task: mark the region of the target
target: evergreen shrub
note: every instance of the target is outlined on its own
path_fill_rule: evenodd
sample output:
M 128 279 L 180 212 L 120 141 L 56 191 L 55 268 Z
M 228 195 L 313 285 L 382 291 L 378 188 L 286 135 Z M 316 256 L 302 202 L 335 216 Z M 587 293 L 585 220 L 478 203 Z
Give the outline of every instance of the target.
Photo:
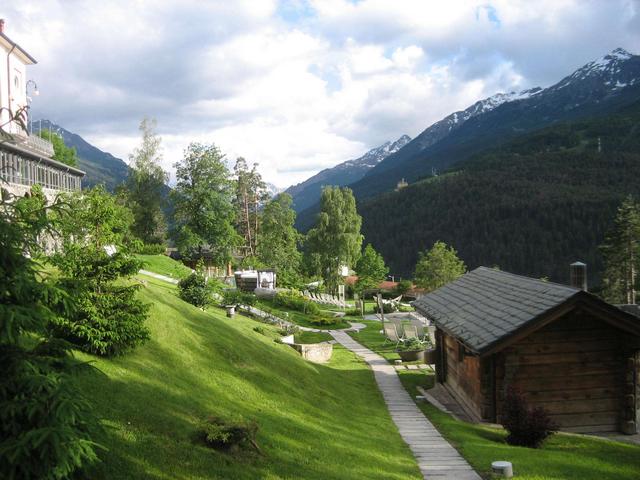
M 75 300 L 75 307 L 69 314 L 57 316 L 51 323 L 55 334 L 68 340 L 87 352 L 108 356 L 120 354 L 137 346 L 149 338 L 149 331 L 144 324 L 150 308 L 136 297 L 141 285 L 131 279 L 142 268 L 143 262 L 131 256 L 126 242 L 133 215 L 100 185 L 90 190 L 82 191 L 68 197 L 67 202 L 70 206 L 68 211 L 55 218 L 61 237 L 62 249 L 50 258 L 61 272 L 60 284 Z
M 194 272 L 178 282 L 178 289 L 179 297 L 186 302 L 203 309 L 212 303 L 213 299 L 214 288 L 201 273 Z
M 82 470 L 97 461 L 96 450 L 98 445 L 92 441 L 93 431 L 98 426 L 89 404 L 81 392 L 74 387 L 71 376 L 79 367 L 69 354 L 69 344 L 53 337 L 48 330 L 49 324 L 55 317 L 54 305 L 63 305 L 66 311 L 73 306 L 73 298 L 60 289 L 51 278 L 39 270 L 38 261 L 42 259 L 42 252 L 37 240 L 47 233 L 50 222 L 47 213 L 63 207 L 59 204 L 47 207 L 40 188 L 34 187 L 29 198 L 5 200 L 5 195 L 0 196 L 0 274 L 3 283 L 0 289 L 0 479 L 34 479 L 57 480 L 75 477 Z
M 231 422 L 218 417 L 211 417 L 200 423 L 200 435 L 206 445 L 219 450 L 237 450 L 241 447 L 250 445 L 259 451 L 255 438 L 258 431 L 258 424 L 254 421 L 237 421 Z

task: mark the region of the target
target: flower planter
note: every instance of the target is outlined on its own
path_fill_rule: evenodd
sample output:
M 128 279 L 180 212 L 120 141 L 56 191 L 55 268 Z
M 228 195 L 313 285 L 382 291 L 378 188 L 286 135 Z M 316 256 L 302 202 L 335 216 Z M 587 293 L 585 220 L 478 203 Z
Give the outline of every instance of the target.
M 233 306 L 226 306 L 226 316 L 230 318 L 232 318 L 235 314 L 235 305 L 231 305 Z
M 424 350 L 416 350 L 414 351 L 396 351 L 404 363 L 405 362 L 409 362 L 421 360 Z
M 436 359 L 437 357 L 435 348 L 431 348 L 424 351 L 424 363 L 428 365 L 432 365 L 436 363 Z

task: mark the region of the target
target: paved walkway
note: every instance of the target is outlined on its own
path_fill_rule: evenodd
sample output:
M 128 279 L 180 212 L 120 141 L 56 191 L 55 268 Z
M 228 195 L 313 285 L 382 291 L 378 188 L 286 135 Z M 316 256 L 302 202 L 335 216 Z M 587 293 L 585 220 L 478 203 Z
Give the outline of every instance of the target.
M 180 281 L 176 279 L 171 277 L 159 274 L 142 269 L 138 273 L 145 275 L 164 281 L 169 283 L 176 284 Z
M 338 342 L 361 357 L 370 365 L 393 420 L 397 426 L 401 436 L 409 446 L 425 479 L 444 480 L 481 480 L 481 478 L 450 444 L 445 440 L 423 414 L 401 384 L 394 367 L 387 362 L 384 358 L 359 344 L 343 331 L 328 331 Z

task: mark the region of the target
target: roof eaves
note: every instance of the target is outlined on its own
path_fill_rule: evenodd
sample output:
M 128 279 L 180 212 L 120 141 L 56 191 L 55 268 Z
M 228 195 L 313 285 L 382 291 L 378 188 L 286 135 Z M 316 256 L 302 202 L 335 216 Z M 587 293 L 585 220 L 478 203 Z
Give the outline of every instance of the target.
M 16 50 L 17 50 L 32 64 L 37 64 L 37 60 L 33 57 L 25 50 L 18 44 L 13 41 L 5 34 L 1 32 L 0 33 L 0 38 L 4 39 L 5 41 L 9 43 L 10 46 Z

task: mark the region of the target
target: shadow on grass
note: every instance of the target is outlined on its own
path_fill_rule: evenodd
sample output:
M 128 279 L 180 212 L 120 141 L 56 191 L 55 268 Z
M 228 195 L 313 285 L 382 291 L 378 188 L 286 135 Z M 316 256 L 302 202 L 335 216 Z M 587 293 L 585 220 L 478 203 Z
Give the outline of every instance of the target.
M 167 289 L 155 288 L 144 294 L 145 301 L 153 301 L 152 341 L 126 356 L 110 360 L 98 359 L 96 365 L 105 375 L 87 374 L 78 380 L 96 405 L 99 415 L 105 419 L 105 435 L 100 441 L 110 449 L 101 465 L 92 472 L 91 478 L 232 478 L 237 479 L 274 478 L 398 478 L 420 478 L 415 461 L 395 430 L 369 370 L 350 353 L 340 348 L 335 349 L 333 361 L 327 366 L 307 363 L 290 347 L 277 344 L 251 330 L 258 323 L 242 318 L 230 320 L 215 312 L 205 313 L 179 302 Z M 214 451 L 194 441 L 198 423 L 209 415 L 231 418 L 256 419 L 260 427 L 257 440 L 265 455 L 231 455 Z

